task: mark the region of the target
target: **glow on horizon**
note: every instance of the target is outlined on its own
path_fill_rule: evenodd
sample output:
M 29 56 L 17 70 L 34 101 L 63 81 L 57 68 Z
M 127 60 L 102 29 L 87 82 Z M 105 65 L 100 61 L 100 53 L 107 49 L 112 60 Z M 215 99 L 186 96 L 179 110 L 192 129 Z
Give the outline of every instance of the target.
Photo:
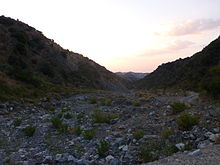
M 125 71 L 150 72 L 155 69 L 162 63 L 189 56 L 200 50 L 210 42 L 219 36 L 220 24 L 220 12 L 219 8 L 220 4 L 220 0 L 166 0 L 168 1 L 155 0 L 67 0 L 62 1 L 56 0 L 40 0 L 36 1 L 30 0 L 21 0 L 17 1 L 9 0 L 0 0 L 1 4 L 0 9 L 0 14 L 20 20 L 41 31 L 49 38 L 53 39 L 64 48 L 84 55 L 104 66 L 111 71 Z

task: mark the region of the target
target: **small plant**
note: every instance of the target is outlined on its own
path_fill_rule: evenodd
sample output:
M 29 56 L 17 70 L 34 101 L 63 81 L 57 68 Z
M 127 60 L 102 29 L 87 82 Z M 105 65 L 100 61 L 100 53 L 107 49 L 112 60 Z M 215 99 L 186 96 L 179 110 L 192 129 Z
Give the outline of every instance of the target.
M 96 104 L 97 102 L 97 98 L 95 97 L 90 97 L 89 99 L 89 103 L 92 104 Z
M 66 133 L 68 132 L 68 125 L 66 124 L 62 124 L 60 128 L 58 130 L 59 132 Z
M 51 121 L 54 128 L 59 129 L 60 128 L 62 124 L 62 120 L 57 116 L 56 116 L 52 118 Z
M 111 114 L 107 114 L 107 113 L 100 111 L 102 110 L 97 109 L 95 110 L 94 111 L 92 115 L 94 123 L 110 123 L 111 120 L 114 119 L 118 118 L 120 115 L 115 113 Z
M 164 130 L 162 133 L 161 137 L 164 139 L 166 139 L 170 136 L 174 134 L 175 133 L 171 130 Z
M 83 130 L 82 129 L 79 125 L 77 126 L 75 126 L 74 129 L 74 134 L 78 136 L 82 133 Z
M 77 116 L 77 120 L 82 120 L 80 119 L 84 118 L 85 115 L 83 113 L 79 113 Z
M 93 138 L 95 135 L 95 130 L 91 129 L 89 130 L 85 130 L 84 133 L 84 139 L 89 140 L 93 139 Z
M 100 105 L 103 106 L 110 106 L 113 100 L 113 99 L 109 97 L 110 98 L 101 98 L 100 101 Z
M 14 126 L 16 127 L 21 125 L 22 121 L 22 119 L 16 119 L 13 123 Z
M 0 137 L 0 147 L 1 147 L 7 144 L 8 143 L 7 139 Z
M 152 152 L 148 149 L 143 147 L 141 147 L 140 150 L 140 157 L 143 162 L 148 163 L 146 162 L 151 162 L 158 159 L 158 157 Z
M 51 119 L 51 120 L 53 127 L 57 129 L 59 132 L 63 132 L 64 133 L 68 131 L 68 125 L 67 124 L 63 124 L 63 122 L 61 118 L 59 117 L 61 116 L 56 116 Z
M 29 137 L 33 136 L 34 132 L 35 134 L 36 128 L 35 126 L 28 126 L 22 130 L 24 132 L 25 136 L 29 136 Z
M 136 107 L 141 105 L 142 104 L 138 101 L 134 101 L 132 104 L 133 106 L 137 106 Z
M 138 129 L 134 131 L 133 136 L 136 140 L 137 140 L 141 139 L 144 135 L 144 134 L 143 130 Z
M 192 142 L 187 142 L 189 143 L 186 143 L 184 148 L 186 148 L 184 149 L 189 151 L 193 149 L 193 143 Z
M 58 115 L 57 113 L 57 117 L 61 119 L 62 119 L 64 115 L 63 114 L 61 111 Z
M 187 131 L 191 130 L 194 125 L 198 124 L 199 121 L 197 116 L 189 114 L 190 113 L 181 113 L 181 114 L 177 119 L 177 123 L 180 130 Z
M 187 106 L 183 103 L 179 102 L 173 102 L 175 103 L 171 104 L 172 112 L 174 114 L 176 114 L 181 112 L 185 110 L 186 108 L 187 110 Z
M 174 146 L 174 144 L 169 143 L 164 140 L 160 140 L 154 139 L 156 140 L 151 139 L 153 140 L 149 140 L 142 144 L 141 143 L 140 152 L 140 157 L 143 162 L 148 162 L 156 160 L 161 156 L 167 156 L 171 155 L 179 150 Z
M 45 107 L 46 110 L 53 112 L 55 111 L 55 108 L 48 104 L 46 104 Z
M 65 114 L 64 113 L 64 118 L 67 119 L 71 119 L 73 116 L 69 113 Z
M 109 143 L 106 141 L 102 139 L 100 140 L 100 144 L 96 146 L 96 148 L 98 152 L 99 155 L 101 156 L 105 156 L 106 154 L 109 150 Z

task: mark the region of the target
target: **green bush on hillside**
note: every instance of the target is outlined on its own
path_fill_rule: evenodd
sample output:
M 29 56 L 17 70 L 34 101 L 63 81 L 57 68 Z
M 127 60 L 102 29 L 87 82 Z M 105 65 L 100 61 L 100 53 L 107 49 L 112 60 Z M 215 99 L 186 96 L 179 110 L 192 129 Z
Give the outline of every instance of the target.
M 183 113 L 185 112 L 181 113 L 179 117 L 177 119 L 177 123 L 180 130 L 187 131 L 191 130 L 194 125 L 198 124 L 199 121 L 197 116 L 189 114 L 190 113 Z

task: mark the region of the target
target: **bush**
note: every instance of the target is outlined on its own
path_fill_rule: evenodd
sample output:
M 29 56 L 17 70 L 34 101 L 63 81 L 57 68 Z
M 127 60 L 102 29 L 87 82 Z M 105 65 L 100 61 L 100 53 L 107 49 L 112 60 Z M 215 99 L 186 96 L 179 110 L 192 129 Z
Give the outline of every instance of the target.
M 172 113 L 175 114 L 179 113 L 185 110 L 186 108 L 187 110 L 187 106 L 183 103 L 179 102 L 175 102 L 171 105 L 172 111 Z
M 80 119 L 84 118 L 85 115 L 83 113 L 79 113 L 77 116 L 77 120 L 82 120 Z
M 175 147 L 175 145 L 165 142 L 167 141 L 161 140 L 150 140 L 148 141 L 147 141 L 143 144 L 141 146 L 139 150 L 140 150 L 140 157 L 143 162 L 150 162 L 156 160 L 161 156 L 167 156 L 171 155 L 179 150 Z
M 143 147 L 141 147 L 140 150 L 140 157 L 143 162 L 148 163 L 146 162 L 151 162 L 157 160 L 158 158 L 155 154 L 148 149 Z
M 111 120 L 119 117 L 119 114 L 114 114 L 114 113 L 112 114 L 108 114 L 104 112 L 100 111 L 102 110 L 97 109 L 95 110 L 94 111 L 92 115 L 94 123 L 110 123 Z
M 136 132 L 133 133 L 133 137 L 138 140 L 142 138 L 144 136 L 144 132 L 141 130 L 138 129 L 134 131 Z
M 78 136 L 81 135 L 82 131 L 83 131 L 81 127 L 79 126 L 75 126 L 74 129 L 74 134 Z
M 174 134 L 175 133 L 171 130 L 164 130 L 161 136 L 163 139 L 166 139 L 170 136 Z
M 93 139 L 93 138 L 95 135 L 95 130 L 91 129 L 89 130 L 85 130 L 84 133 L 84 139 L 89 140 Z
M 25 136 L 30 136 L 28 137 L 33 136 L 34 132 L 35 134 L 36 127 L 32 126 L 28 126 L 22 130 L 24 132 Z
M 64 118 L 67 119 L 71 119 L 73 116 L 69 113 L 68 113 L 64 115 Z
M 106 143 L 106 141 L 102 139 L 101 141 L 100 139 L 100 144 L 96 146 L 96 148 L 98 152 L 99 155 L 101 156 L 105 156 L 106 154 L 109 150 L 109 145 L 107 141 Z
M 138 101 L 136 101 L 131 104 L 134 106 L 140 106 L 142 104 Z
M 89 103 L 92 104 L 96 104 L 97 102 L 97 98 L 96 97 L 93 97 L 89 98 Z
M 103 98 L 99 100 L 101 101 L 100 102 L 101 106 L 110 106 L 113 100 L 112 98 Z
M 46 104 L 45 107 L 46 110 L 53 112 L 55 111 L 55 107 L 51 106 L 50 104 Z
M 197 116 L 189 114 L 190 113 L 182 113 L 177 119 L 177 123 L 180 130 L 186 131 L 190 131 L 194 125 L 198 124 L 199 121 Z
M 63 124 L 63 122 L 60 116 L 56 116 L 52 118 L 51 121 L 54 128 L 56 128 L 56 130 L 60 131 L 58 132 L 63 132 L 64 133 L 68 131 L 68 125 L 67 124 Z
M 16 127 L 21 125 L 22 121 L 22 119 L 16 119 L 13 123 L 14 126 Z

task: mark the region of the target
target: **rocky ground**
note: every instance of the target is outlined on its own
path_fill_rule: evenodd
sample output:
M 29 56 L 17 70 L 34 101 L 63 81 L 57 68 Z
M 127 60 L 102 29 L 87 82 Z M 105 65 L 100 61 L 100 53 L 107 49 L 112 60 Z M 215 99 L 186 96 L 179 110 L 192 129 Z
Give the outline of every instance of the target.
M 218 164 L 220 160 L 220 146 L 217 144 L 220 143 L 220 109 L 216 103 L 199 98 L 198 94 L 192 92 L 176 93 L 163 93 L 137 92 L 131 91 L 129 92 L 104 92 L 85 94 L 79 94 L 64 99 L 53 99 L 43 98 L 38 102 L 33 102 L 32 100 L 6 103 L 0 105 L 0 164 L 19 164 L 23 165 L 42 164 L 85 165 L 126 165 L 141 164 L 149 162 L 153 165 L 160 164 L 208 164 L 208 162 L 214 162 L 210 164 Z M 182 102 L 186 106 L 183 111 L 189 114 L 196 116 L 199 120 L 190 128 L 183 130 L 177 121 L 183 112 L 174 112 L 173 102 Z M 188 118 L 184 121 L 191 122 Z

